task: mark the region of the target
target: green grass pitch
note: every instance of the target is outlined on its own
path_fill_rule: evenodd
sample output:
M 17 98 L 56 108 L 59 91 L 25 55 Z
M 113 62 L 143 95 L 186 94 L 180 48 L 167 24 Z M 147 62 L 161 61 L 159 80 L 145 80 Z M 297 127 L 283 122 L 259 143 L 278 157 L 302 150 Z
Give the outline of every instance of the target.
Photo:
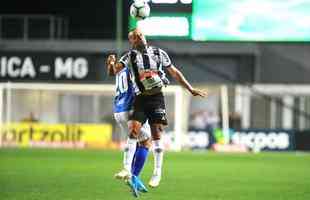
M 149 193 L 141 195 L 139 199 L 158 200 L 267 200 L 310 200 L 310 154 L 294 153 L 231 154 L 224 154 L 193 152 L 183 152 L 181 153 L 167 153 L 165 157 L 163 179 L 159 188 L 153 189 L 149 188 Z M 134 199 L 125 184 L 113 178 L 114 173 L 121 169 L 122 153 L 115 151 L 79 150 L 60 150 L 0 149 L 0 200 L 123 200 Z M 141 177 L 147 183 L 151 174 L 153 158 L 151 155 Z

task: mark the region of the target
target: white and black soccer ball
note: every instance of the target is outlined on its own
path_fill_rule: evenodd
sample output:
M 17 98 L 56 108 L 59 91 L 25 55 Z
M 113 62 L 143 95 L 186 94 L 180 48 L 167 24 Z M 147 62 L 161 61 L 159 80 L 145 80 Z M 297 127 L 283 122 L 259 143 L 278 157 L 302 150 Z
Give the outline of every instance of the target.
M 136 0 L 131 4 L 130 9 L 130 15 L 134 18 L 138 20 L 142 20 L 146 18 L 150 15 L 150 7 L 146 0 Z

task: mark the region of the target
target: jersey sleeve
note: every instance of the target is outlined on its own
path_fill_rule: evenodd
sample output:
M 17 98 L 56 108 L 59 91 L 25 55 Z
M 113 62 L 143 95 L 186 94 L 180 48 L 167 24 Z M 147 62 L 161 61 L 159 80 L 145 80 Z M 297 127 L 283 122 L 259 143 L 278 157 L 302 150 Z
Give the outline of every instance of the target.
M 129 66 L 130 62 L 130 52 L 125 53 L 120 59 L 119 62 L 123 64 L 125 68 L 126 67 Z
M 167 68 L 171 66 L 172 65 L 171 60 L 169 56 L 164 50 L 160 49 L 159 50 L 161 61 L 161 63 L 164 68 Z

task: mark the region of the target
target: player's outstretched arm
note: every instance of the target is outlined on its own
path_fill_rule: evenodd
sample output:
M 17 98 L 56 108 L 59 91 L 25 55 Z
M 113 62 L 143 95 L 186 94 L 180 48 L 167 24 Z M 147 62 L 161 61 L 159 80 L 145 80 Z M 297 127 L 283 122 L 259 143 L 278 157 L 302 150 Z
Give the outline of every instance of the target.
M 118 72 L 124 68 L 123 64 L 118 62 L 117 63 L 116 56 L 113 54 L 112 54 L 108 56 L 106 61 L 107 71 L 107 72 L 109 76 L 113 76 L 118 73 Z
M 169 73 L 175 80 L 189 91 L 193 96 L 197 96 L 206 97 L 207 95 L 207 93 L 203 91 L 192 87 L 190 83 L 188 82 L 184 76 L 181 71 L 178 70 L 175 66 L 171 65 L 171 66 L 167 68 L 167 69 Z

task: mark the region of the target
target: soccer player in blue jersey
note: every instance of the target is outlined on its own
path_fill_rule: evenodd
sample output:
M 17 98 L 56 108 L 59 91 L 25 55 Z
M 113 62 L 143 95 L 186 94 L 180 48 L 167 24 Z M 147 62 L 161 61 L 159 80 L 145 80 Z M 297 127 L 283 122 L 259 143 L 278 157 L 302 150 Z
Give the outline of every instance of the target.
M 151 143 L 150 137 L 151 139 L 150 127 L 147 121 L 143 125 L 141 129 L 141 133 L 138 138 L 138 146 L 134 139 L 128 138 L 124 151 L 123 158 L 123 169 L 119 172 L 114 175 L 118 179 L 126 180 L 130 180 L 132 174 L 137 177 L 138 186 L 140 186 L 136 189 L 143 192 L 147 192 L 147 189 L 139 179 L 139 175 L 145 163 Z M 114 101 L 114 117 L 120 127 L 123 134 L 129 134 L 127 122 L 132 111 L 132 106 L 135 94 L 134 90 L 135 90 L 131 77 L 130 70 L 126 67 L 119 70 L 115 68 L 110 65 L 107 65 L 109 75 L 115 75 L 116 79 L 116 95 Z M 136 196 L 138 193 L 138 191 L 134 191 Z M 161 164 L 157 167 L 161 168 Z

